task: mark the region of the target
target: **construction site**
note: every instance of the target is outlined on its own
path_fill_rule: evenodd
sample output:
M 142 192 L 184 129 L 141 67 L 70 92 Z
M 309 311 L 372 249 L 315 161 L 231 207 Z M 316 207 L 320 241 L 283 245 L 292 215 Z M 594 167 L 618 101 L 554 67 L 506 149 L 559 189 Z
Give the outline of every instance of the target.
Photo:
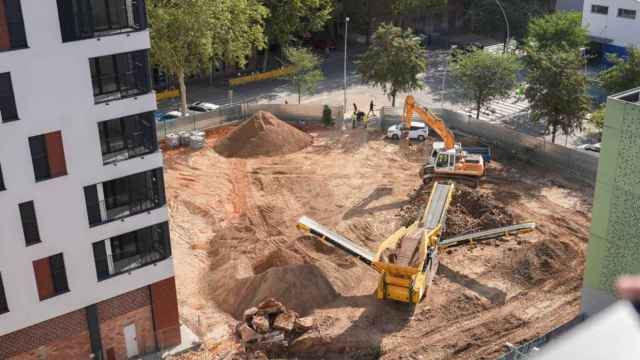
M 319 125 L 294 126 L 262 111 L 243 122 L 207 129 L 203 149 L 165 148 L 165 179 L 181 320 L 203 340 L 202 352 L 212 359 L 252 358 L 253 351 L 260 351 L 260 358 L 307 359 L 496 359 L 506 351 L 505 343 L 522 345 L 574 319 L 580 311 L 580 296 L 594 189 L 529 162 L 523 162 L 496 150 L 488 162 L 469 156 L 464 166 L 483 165 L 476 184 L 442 176 L 436 163 L 433 181 L 425 181 L 425 167 L 435 147 L 433 142 L 443 140 L 449 149 L 447 136 L 430 135 L 425 141 L 390 140 L 378 129 L 327 127 Z M 479 146 L 483 139 L 459 136 L 454 140 L 462 146 Z M 489 236 L 467 236 L 495 229 L 504 229 Z M 196 354 L 184 354 L 181 359 L 201 359 Z M 509 229 L 523 223 L 526 231 Z M 435 156 L 438 164 L 444 152 Z M 456 148 L 456 157 L 465 152 Z

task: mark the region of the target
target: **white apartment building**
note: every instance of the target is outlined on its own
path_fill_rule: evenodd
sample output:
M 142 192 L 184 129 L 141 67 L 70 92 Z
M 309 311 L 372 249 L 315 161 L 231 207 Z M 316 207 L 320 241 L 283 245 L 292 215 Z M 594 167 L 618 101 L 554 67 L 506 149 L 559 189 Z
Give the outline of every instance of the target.
M 640 0 L 586 0 L 584 3 L 582 25 L 587 28 L 593 41 L 602 45 L 602 52 L 623 55 L 627 52 L 625 48 L 631 46 L 640 47 Z
M 150 43 L 144 0 L 0 0 L 0 359 L 123 359 L 175 345 L 180 341 L 177 303 L 163 182 L 163 159 L 158 147 L 153 112 L 157 106 L 151 86 L 149 56 Z

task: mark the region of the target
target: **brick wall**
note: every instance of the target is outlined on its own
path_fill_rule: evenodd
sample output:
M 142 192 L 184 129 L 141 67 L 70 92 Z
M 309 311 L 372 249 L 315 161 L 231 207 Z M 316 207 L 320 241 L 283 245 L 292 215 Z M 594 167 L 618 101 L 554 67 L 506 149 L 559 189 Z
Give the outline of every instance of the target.
M 106 321 L 143 307 L 148 306 L 151 304 L 148 287 L 144 287 L 104 301 L 97 304 L 99 322 L 102 323 Z
M 155 326 L 158 341 L 160 348 L 165 348 L 177 345 L 181 342 L 179 318 L 175 281 L 174 277 L 150 285 L 151 295 Z
M 115 318 L 100 324 L 100 329 L 102 340 L 103 348 L 105 352 L 105 358 L 111 348 L 115 355 L 115 360 L 123 360 L 127 359 L 126 347 L 124 335 L 124 328 L 129 325 L 135 324 L 138 345 L 140 354 L 143 354 L 155 351 L 156 348 L 151 307 L 152 306 L 148 305 Z
M 40 359 L 52 360 L 89 359 L 91 354 L 91 348 L 88 331 L 81 334 L 65 338 L 48 344 L 32 350 L 26 353 L 19 354 L 9 360 L 42 360 Z

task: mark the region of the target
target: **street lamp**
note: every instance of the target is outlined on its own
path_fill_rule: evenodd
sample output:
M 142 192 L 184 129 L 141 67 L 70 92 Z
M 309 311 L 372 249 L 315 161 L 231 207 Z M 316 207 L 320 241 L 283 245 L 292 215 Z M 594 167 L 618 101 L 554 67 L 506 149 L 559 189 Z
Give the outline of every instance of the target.
M 348 84 L 347 79 L 347 64 L 348 42 L 348 26 L 350 19 L 349 17 L 346 17 L 345 22 L 345 27 L 344 54 L 344 92 L 343 125 L 343 130 L 344 128 L 344 117 L 346 116 L 347 110 L 347 88 Z
M 506 27 L 506 38 L 503 50 L 503 53 L 506 53 L 508 44 L 510 40 L 510 26 L 506 12 L 502 4 L 499 0 L 495 0 L 501 11 L 503 15 L 505 21 Z

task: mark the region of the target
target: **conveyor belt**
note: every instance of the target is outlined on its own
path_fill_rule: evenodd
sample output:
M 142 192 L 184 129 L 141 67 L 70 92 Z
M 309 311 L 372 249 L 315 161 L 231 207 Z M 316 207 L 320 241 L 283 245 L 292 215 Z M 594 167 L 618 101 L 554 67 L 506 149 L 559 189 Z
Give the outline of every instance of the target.
M 457 245 L 466 241 L 476 241 L 487 240 L 503 236 L 513 235 L 516 234 L 535 230 L 536 224 L 534 223 L 524 223 L 520 224 L 491 230 L 490 230 L 454 237 L 440 242 L 440 247 L 449 247 Z
M 305 215 L 299 219 L 299 225 L 306 227 L 311 235 L 321 238 L 329 242 L 335 246 L 349 253 L 350 254 L 359 258 L 364 262 L 370 265 L 373 261 L 375 255 L 371 250 L 356 244 L 350 240 L 336 233 L 322 225 L 307 217 Z
M 429 201 L 429 208 L 426 209 L 422 224 L 425 230 L 429 231 L 434 229 L 439 225 L 443 224 L 444 222 L 447 209 L 448 200 L 453 187 L 452 184 L 437 183 Z

